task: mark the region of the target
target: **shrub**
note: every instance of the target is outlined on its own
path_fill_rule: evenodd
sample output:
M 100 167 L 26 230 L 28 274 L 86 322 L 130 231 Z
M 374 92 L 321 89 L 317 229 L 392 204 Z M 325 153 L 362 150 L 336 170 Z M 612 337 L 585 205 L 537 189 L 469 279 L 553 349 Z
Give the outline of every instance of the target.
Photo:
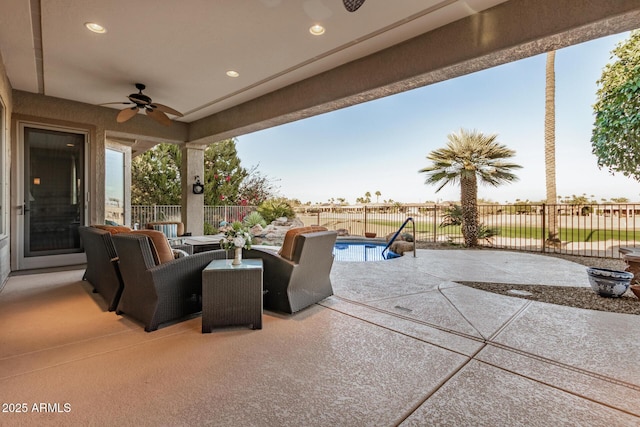
M 295 213 L 291 205 L 285 199 L 281 198 L 271 199 L 265 201 L 259 206 L 257 211 L 259 212 L 267 223 L 270 223 L 276 219 L 282 217 L 293 218 L 295 217 Z
M 214 226 L 207 222 L 204 222 L 203 227 L 204 235 L 213 235 L 218 234 L 218 229 L 214 227 Z
M 246 216 L 243 221 L 246 226 L 250 228 L 258 224 L 264 227 L 266 226 L 266 222 L 262 215 L 257 211 L 253 211 Z
M 462 210 L 461 206 L 457 205 L 453 205 L 445 209 L 442 222 L 440 223 L 439 227 L 443 228 L 449 226 L 458 226 L 462 224 Z

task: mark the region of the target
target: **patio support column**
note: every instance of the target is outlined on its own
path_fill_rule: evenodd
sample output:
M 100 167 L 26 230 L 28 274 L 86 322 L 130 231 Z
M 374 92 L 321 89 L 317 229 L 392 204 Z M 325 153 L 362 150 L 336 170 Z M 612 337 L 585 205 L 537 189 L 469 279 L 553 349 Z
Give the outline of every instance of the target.
M 185 227 L 185 232 L 189 232 L 196 236 L 200 236 L 204 234 L 204 194 L 193 194 L 193 186 L 197 176 L 203 184 L 204 182 L 204 145 L 186 143 L 182 148 L 182 164 L 181 168 L 182 184 L 182 198 L 181 202 L 182 212 L 182 221 Z

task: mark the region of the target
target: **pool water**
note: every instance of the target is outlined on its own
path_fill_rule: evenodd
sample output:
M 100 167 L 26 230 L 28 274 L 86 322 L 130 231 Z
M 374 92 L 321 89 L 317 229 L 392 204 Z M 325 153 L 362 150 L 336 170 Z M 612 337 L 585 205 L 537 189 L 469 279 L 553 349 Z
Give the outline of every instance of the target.
M 384 260 L 382 253 L 383 250 L 386 245 L 385 243 L 367 242 L 336 242 L 333 251 L 335 261 L 357 262 L 370 261 L 380 261 Z

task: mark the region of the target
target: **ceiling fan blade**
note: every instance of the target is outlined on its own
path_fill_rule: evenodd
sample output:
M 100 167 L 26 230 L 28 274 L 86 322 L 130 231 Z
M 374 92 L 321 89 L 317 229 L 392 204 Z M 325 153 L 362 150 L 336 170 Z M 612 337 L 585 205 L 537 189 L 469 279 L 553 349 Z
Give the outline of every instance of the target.
M 118 113 L 116 121 L 119 123 L 121 123 L 125 122 L 130 119 L 137 114 L 138 110 L 137 106 L 129 108 L 126 108 L 122 110 Z
M 111 102 L 107 103 L 103 103 L 97 105 L 99 106 L 112 105 L 129 105 L 134 104 L 131 102 Z
M 161 111 L 157 109 L 150 108 L 146 108 L 145 110 L 147 115 L 153 119 L 166 126 L 168 126 L 172 124 L 171 120 L 166 114 Z
M 354 12 L 360 8 L 364 2 L 366 0 L 343 0 L 343 3 L 347 11 L 352 12 Z
M 150 105 L 150 106 L 162 112 L 171 114 L 179 117 L 183 117 L 183 114 L 176 110 L 163 104 L 154 103 Z

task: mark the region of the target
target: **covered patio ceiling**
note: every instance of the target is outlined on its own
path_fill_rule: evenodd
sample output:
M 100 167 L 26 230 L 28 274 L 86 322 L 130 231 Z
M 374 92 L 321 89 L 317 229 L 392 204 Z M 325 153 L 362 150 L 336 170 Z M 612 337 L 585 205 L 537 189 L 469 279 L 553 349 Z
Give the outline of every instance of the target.
M 636 0 L 595 1 L 571 0 L 367 0 L 355 13 L 347 12 L 341 0 L 223 0 L 219 1 L 95 0 L 3 0 L 0 30 L 0 50 L 10 82 L 20 103 L 34 101 L 32 94 L 99 106 L 104 103 L 127 101 L 126 95 L 137 92 L 134 83 L 145 83 L 148 96 L 185 114 L 175 120 L 180 132 L 171 134 L 170 138 L 203 144 L 270 127 L 454 77 L 568 45 L 640 27 L 640 3 Z M 118 110 L 128 106 L 114 104 L 98 108 L 112 120 L 109 132 L 127 142 L 127 136 L 137 134 L 133 124 L 152 120 L 140 114 L 128 123 L 118 124 L 115 120 Z M 84 25 L 91 21 L 105 26 L 105 34 L 90 33 Z M 308 29 L 318 23 L 326 29 L 323 35 L 313 36 Z M 228 77 L 227 71 L 236 71 L 239 77 Z

